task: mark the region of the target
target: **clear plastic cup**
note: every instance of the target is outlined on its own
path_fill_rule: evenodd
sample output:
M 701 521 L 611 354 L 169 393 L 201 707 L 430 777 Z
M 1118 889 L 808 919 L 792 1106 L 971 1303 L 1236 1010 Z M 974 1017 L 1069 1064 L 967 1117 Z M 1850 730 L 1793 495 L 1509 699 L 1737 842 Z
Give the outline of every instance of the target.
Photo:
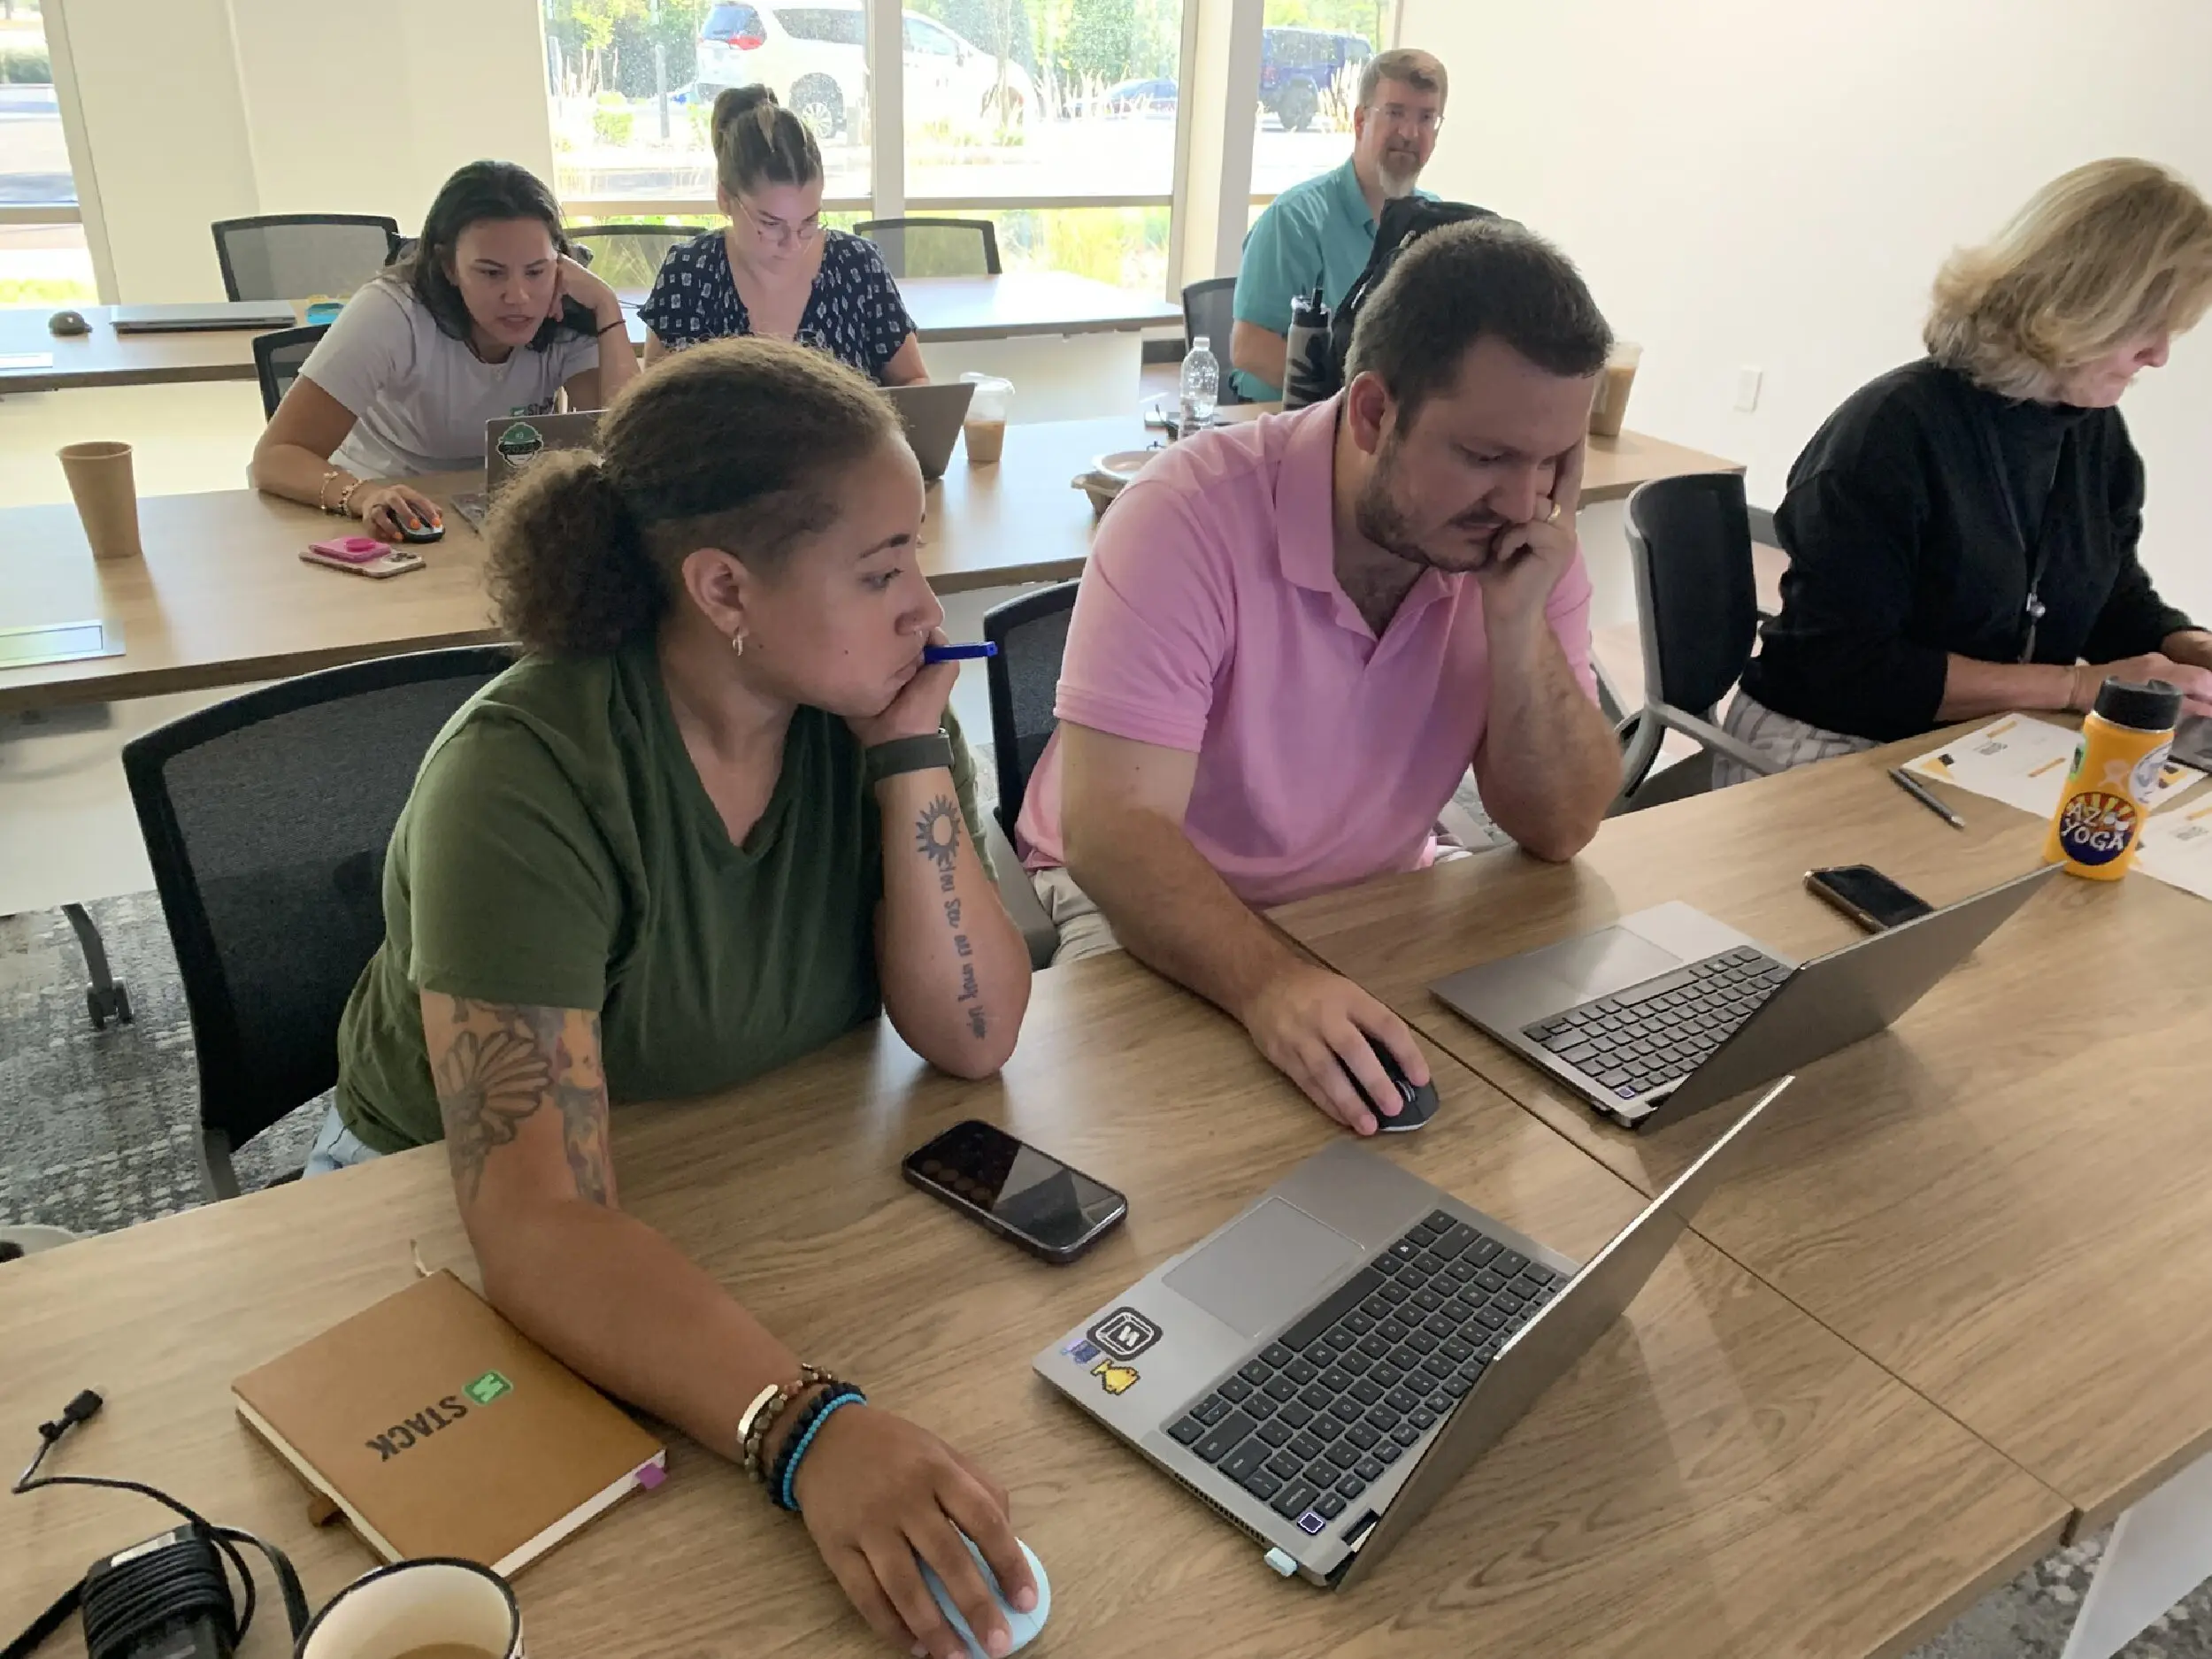
M 1015 388 L 1010 380 L 971 371 L 959 377 L 976 387 L 964 420 L 964 441 L 970 465 L 994 465 L 1002 458 L 1006 424 Z
M 1640 344 L 1629 342 L 1616 342 L 1600 377 L 1588 429 L 1593 435 L 1617 436 L 1621 432 L 1630 395 L 1643 350 Z

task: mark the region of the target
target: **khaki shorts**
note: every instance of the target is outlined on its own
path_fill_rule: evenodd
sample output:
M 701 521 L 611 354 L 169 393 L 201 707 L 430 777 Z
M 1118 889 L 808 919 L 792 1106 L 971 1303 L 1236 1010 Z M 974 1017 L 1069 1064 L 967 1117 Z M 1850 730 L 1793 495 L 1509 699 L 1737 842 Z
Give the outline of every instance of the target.
M 1052 867 L 1031 872 L 1032 885 L 1041 903 L 1057 931 L 1058 941 L 1053 958 L 1054 965 L 1121 949 L 1117 937 L 1095 902 L 1074 881 L 1064 867 Z

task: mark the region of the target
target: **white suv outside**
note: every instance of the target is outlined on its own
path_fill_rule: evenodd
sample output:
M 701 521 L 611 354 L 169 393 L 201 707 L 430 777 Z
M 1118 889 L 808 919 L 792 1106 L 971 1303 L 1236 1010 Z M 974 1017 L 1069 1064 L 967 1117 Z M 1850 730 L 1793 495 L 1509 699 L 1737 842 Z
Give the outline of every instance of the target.
M 765 83 L 826 142 L 842 133 L 853 142 L 861 137 L 855 117 L 865 105 L 867 81 L 864 6 L 856 0 L 826 0 L 818 4 L 783 4 L 779 0 L 723 0 L 708 7 L 697 43 L 698 96 L 709 101 L 727 87 Z M 999 71 L 995 58 L 934 19 L 910 12 L 903 13 L 904 88 L 910 118 L 918 123 L 940 119 L 962 129 L 983 124 L 991 114 Z M 1033 84 L 1018 64 L 1005 66 L 1010 119 L 1024 122 L 1037 111 Z

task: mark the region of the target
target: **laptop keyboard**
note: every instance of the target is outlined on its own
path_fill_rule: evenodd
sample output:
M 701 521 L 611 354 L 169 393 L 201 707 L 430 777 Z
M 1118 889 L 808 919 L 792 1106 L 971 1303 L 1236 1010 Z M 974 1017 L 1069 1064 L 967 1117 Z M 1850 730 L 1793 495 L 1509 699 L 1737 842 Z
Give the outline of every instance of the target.
M 1563 1279 L 1440 1210 L 1425 1217 L 1256 1356 L 1219 1379 L 1168 1432 L 1309 1534 L 1318 1534 L 1453 1408 L 1504 1344 L 1559 1289 Z
M 1525 1034 L 1624 1102 L 1686 1077 L 1727 1039 L 1789 975 L 1790 970 L 1751 947 L 1741 947 L 1697 962 L 1523 1028 Z

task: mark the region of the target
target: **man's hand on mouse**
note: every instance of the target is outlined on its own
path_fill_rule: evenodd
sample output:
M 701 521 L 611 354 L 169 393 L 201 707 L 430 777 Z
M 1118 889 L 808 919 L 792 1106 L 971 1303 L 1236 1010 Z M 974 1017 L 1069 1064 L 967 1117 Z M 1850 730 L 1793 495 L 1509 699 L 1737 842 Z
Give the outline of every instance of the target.
M 1407 1026 L 1382 1003 L 1344 978 L 1304 961 L 1294 961 L 1267 982 L 1240 1016 L 1258 1049 L 1329 1116 L 1362 1136 L 1378 1133 L 1381 1115 L 1395 1116 L 1401 1106 L 1400 1094 L 1374 1052 L 1377 1043 L 1389 1049 L 1409 1082 L 1417 1087 L 1430 1080 L 1425 1061 Z
M 826 1564 L 866 1622 L 902 1652 L 935 1659 L 967 1659 L 967 1647 L 924 1582 L 916 1556 L 929 1563 L 987 1654 L 1009 1653 L 1012 1633 L 961 1534 L 975 1541 L 1011 1607 L 1026 1613 L 1037 1605 L 1037 1587 L 1010 1523 L 1006 1491 L 934 1435 L 892 1414 L 856 1404 L 827 1418 L 801 1465 L 795 1490 L 803 1520 Z

